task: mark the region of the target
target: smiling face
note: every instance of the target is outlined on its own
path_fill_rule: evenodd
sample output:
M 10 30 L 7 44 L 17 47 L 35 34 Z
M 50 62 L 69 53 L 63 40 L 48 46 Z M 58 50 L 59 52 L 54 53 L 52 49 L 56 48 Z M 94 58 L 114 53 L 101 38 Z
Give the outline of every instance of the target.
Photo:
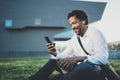
M 80 35 L 80 33 L 81 21 L 77 18 L 75 17 L 77 16 L 71 16 L 68 20 L 74 32 L 78 35 Z

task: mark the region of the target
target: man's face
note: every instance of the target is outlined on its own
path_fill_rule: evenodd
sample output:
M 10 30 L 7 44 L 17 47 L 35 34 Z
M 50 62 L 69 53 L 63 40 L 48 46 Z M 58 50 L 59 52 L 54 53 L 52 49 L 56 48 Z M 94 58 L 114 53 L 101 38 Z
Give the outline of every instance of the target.
M 68 20 L 72 28 L 77 35 L 80 35 L 80 29 L 81 21 L 80 20 L 75 17 L 77 16 L 73 16 L 68 19 L 70 20 Z

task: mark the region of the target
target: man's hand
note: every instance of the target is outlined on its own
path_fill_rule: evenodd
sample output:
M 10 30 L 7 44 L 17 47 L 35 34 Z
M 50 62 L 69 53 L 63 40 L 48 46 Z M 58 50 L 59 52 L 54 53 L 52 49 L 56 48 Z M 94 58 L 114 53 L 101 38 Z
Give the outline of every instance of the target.
M 77 56 L 79 57 L 74 57 L 61 59 L 58 61 L 58 63 L 63 70 L 68 70 L 72 68 L 76 63 L 80 61 L 80 62 L 88 58 L 85 56 Z
M 47 44 L 47 48 L 49 53 L 53 55 L 56 55 L 55 43 L 52 44 L 48 43 Z
M 76 62 L 77 64 L 77 59 L 74 57 L 70 58 L 68 58 L 60 59 L 58 63 L 63 70 L 68 70 L 74 65 L 75 65 Z

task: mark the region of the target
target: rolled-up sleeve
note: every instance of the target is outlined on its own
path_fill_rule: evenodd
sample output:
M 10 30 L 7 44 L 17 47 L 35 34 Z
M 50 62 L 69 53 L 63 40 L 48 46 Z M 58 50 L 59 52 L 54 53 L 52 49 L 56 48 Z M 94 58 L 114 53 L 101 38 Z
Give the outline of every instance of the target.
M 73 52 L 74 53 L 72 48 L 70 44 L 68 42 L 68 44 L 66 48 L 63 52 L 57 54 L 57 58 L 64 58 L 69 57 L 73 57 L 74 56 Z
M 60 58 L 73 57 L 74 55 L 73 49 L 71 44 L 71 40 L 67 40 L 69 41 L 66 41 L 60 44 L 60 45 L 56 43 L 56 44 L 57 56 L 56 57 L 54 56 L 50 57 L 56 59 Z M 63 46 L 60 46 L 61 44 Z M 58 47 L 59 45 L 59 48 L 57 48 Z M 62 50 L 60 50 L 61 48 Z M 63 48 L 64 49 L 62 49 L 62 48 Z

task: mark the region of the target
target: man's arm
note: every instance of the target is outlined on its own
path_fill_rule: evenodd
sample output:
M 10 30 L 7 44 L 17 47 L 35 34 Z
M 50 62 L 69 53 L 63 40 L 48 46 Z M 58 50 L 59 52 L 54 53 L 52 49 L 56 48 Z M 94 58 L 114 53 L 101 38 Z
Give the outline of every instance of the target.
M 93 40 L 92 40 L 94 44 L 93 49 L 94 47 L 94 55 L 90 56 L 86 56 L 88 57 L 88 61 L 95 64 L 107 64 L 108 60 L 108 51 L 107 44 L 105 38 L 101 32 L 98 32 L 93 35 Z

